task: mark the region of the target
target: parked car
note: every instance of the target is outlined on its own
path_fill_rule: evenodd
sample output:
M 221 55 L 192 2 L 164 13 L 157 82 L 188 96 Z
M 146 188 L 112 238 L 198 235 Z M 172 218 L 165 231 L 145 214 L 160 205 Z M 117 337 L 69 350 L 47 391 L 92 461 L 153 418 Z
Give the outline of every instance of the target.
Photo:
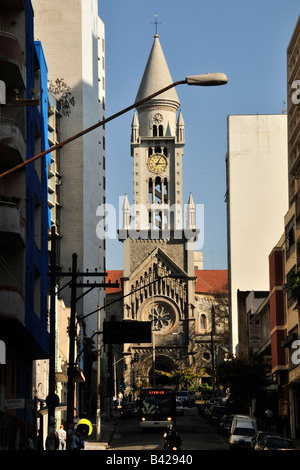
M 293 441 L 289 439 L 274 435 L 266 435 L 262 440 L 259 445 L 258 444 L 257 450 L 291 450 L 295 449 L 295 446 Z
M 251 447 L 254 450 L 258 450 L 258 446 L 259 446 L 263 438 L 267 436 L 269 434 L 267 433 L 262 431 L 258 431 L 254 437 L 252 438 Z
M 218 428 L 221 435 L 228 436 L 230 435 L 231 426 L 233 418 L 233 415 L 225 414 L 221 419 L 219 423 L 219 427 Z
M 176 400 L 181 401 L 183 405 L 185 405 L 189 406 L 190 405 L 194 405 L 196 400 L 195 395 L 195 393 L 190 391 L 177 391 L 176 394 Z
M 120 416 L 123 418 L 137 416 L 138 411 L 135 403 L 133 402 L 125 402 L 127 403 L 123 403 L 120 409 Z
M 207 416 L 206 414 L 207 422 L 210 424 L 218 424 L 220 420 L 227 412 L 227 411 L 226 407 L 217 405 L 213 405 L 208 411 Z
M 238 449 L 251 449 L 252 438 L 256 435 L 256 431 L 253 427 L 252 423 L 244 421 L 243 423 L 239 423 L 234 429 L 234 431 L 230 434 L 229 441 L 229 450 Z
M 252 427 L 255 431 L 256 434 L 257 430 L 257 424 L 256 419 L 248 415 L 241 415 L 235 414 L 233 417 L 231 428 L 231 433 L 232 435 L 234 431 L 237 426 L 242 427 L 243 427 L 244 424 L 246 424 L 246 427 Z
M 184 414 L 184 408 L 181 402 L 182 401 L 176 400 L 176 415 L 179 416 L 183 416 Z

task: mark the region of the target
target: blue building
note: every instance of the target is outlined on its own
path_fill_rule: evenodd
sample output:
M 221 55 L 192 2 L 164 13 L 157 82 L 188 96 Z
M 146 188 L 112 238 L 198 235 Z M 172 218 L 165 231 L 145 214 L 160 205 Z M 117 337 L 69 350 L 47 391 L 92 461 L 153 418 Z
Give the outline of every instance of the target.
M 32 363 L 34 359 L 48 358 L 49 348 L 49 336 L 47 328 L 48 254 L 49 213 L 48 204 L 48 168 L 50 156 L 48 155 L 5 176 L 0 179 L 0 340 L 4 342 L 6 349 L 6 363 L 0 365 L 0 448 L 20 448 L 24 447 L 33 422 L 32 413 L 32 401 L 34 394 L 32 383 Z M 5 100 L 2 94 L 0 125 L 0 173 L 3 173 L 48 148 L 48 132 L 47 67 L 41 43 L 34 42 L 33 27 L 33 10 L 30 0 L 0 0 L 0 10 L 2 25 L 0 36 L 0 79 L 5 85 Z

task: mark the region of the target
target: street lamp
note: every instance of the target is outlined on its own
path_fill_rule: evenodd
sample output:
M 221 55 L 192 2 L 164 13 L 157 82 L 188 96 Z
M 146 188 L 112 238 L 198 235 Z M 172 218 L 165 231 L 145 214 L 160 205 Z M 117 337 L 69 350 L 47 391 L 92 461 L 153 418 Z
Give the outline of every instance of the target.
M 0 174 L 0 179 L 11 173 L 23 167 L 48 154 L 58 149 L 101 126 L 114 119 L 139 106 L 170 89 L 181 84 L 186 84 L 194 86 L 218 86 L 228 84 L 228 77 L 223 73 L 207 73 L 201 75 L 187 76 L 184 80 L 176 81 L 143 99 L 107 118 L 80 132 L 62 142 L 57 144 L 46 150 L 30 158 L 18 165 Z

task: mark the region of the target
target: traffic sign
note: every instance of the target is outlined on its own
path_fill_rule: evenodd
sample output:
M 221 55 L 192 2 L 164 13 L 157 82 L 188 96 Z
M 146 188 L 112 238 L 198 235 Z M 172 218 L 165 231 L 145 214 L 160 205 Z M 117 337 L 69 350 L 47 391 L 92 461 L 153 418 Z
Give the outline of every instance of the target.
M 122 321 L 105 321 L 103 324 L 103 344 L 113 344 L 136 343 L 152 343 L 151 330 L 151 322 L 145 321 L 146 322 L 137 321 L 126 320 Z
M 26 399 L 24 398 L 15 398 L 13 399 L 6 399 L 5 402 L 5 408 L 8 409 L 21 409 L 26 407 Z

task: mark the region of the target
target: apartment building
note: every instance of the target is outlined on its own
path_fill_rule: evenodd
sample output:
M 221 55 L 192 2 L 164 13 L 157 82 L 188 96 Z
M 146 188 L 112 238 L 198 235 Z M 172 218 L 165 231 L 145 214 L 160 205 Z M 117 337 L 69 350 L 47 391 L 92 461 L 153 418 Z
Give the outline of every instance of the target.
M 0 449 L 15 449 L 24 448 L 29 433 L 32 429 L 32 364 L 35 359 L 47 358 L 49 338 L 47 330 L 48 244 L 49 216 L 47 195 L 49 157 L 44 157 L 0 179 L 0 336 L 6 347 L 6 363 L 0 367 Z M 33 12 L 30 0 L 0 0 L 1 31 L 0 36 L 0 78 L 3 90 L 0 109 L 0 174 L 24 162 L 30 157 L 48 148 L 47 123 L 47 67 L 41 43 L 34 42 L 33 29 Z
M 291 438 L 296 438 L 300 437 L 300 408 L 299 325 L 299 300 L 292 292 L 290 288 L 294 273 L 299 272 L 300 234 L 299 216 L 300 214 L 299 195 L 300 149 L 300 17 L 299 17 L 287 48 L 287 94 L 288 98 L 287 123 L 286 131 L 287 137 L 286 145 L 287 149 L 287 185 L 280 181 L 282 190 L 288 189 L 288 207 L 282 216 L 283 222 L 283 229 L 277 241 L 271 248 L 268 255 L 269 277 L 269 291 L 261 305 L 253 312 L 258 321 L 257 349 L 254 353 L 263 355 L 265 362 L 269 364 L 269 394 L 268 399 L 276 414 L 282 417 L 286 414 L 289 418 Z M 243 350 L 247 353 L 251 348 L 247 341 L 251 332 L 249 323 L 244 325 Z M 257 271 L 261 271 L 265 258 L 257 261 Z M 238 314 L 246 319 L 247 312 L 240 309 Z M 258 232 L 261 233 L 261 226 L 258 224 Z M 244 294 L 249 296 L 249 291 Z
M 35 17 L 35 39 L 42 41 L 48 65 L 48 88 L 57 99 L 67 92 L 66 107 L 61 111 L 65 114 L 60 127 L 60 142 L 103 120 L 105 116 L 105 30 L 104 25 L 98 15 L 98 0 L 68 0 L 64 1 L 32 0 Z M 97 268 L 98 272 L 105 272 L 105 240 L 101 240 L 97 237 L 96 228 L 99 219 L 96 214 L 99 205 L 105 203 L 105 130 L 102 126 L 63 147 L 60 152 L 60 202 L 63 208 L 63 217 L 60 218 L 58 230 L 60 237 L 60 261 L 62 270 L 68 270 L 72 265 L 72 256 L 75 252 L 78 257 L 78 269 L 83 272 L 87 270 L 92 271 Z M 99 304 L 104 305 L 104 289 L 95 288 L 77 302 L 77 315 L 85 315 L 95 310 Z M 97 328 L 97 314 L 87 317 L 85 324 L 86 336 L 91 337 Z M 65 289 L 60 293 L 67 306 L 70 306 L 70 289 Z M 95 279 L 86 277 L 83 281 L 94 282 Z M 84 292 L 78 288 L 78 298 Z
M 231 353 L 239 353 L 239 334 L 237 298 L 238 291 L 267 291 L 269 287 L 269 268 L 268 257 L 270 252 L 278 241 L 284 229 L 283 219 L 288 207 L 287 160 L 287 115 L 241 115 L 228 117 L 228 151 L 226 157 L 227 191 L 227 223 L 229 290 L 229 300 L 231 343 Z
M 300 185 L 299 181 L 300 165 L 300 15 L 287 48 L 287 73 L 288 131 L 288 172 L 289 194 L 289 207 L 284 219 L 285 226 L 284 239 L 284 258 L 285 284 L 287 287 L 285 299 L 285 335 L 283 346 L 286 352 L 286 360 L 288 372 L 288 380 L 289 396 L 291 415 L 290 413 L 292 435 L 295 437 L 300 435 L 300 370 L 297 352 L 297 341 L 299 338 L 299 309 L 297 300 L 292 296 L 288 288 L 292 275 L 299 270 L 300 236 Z

